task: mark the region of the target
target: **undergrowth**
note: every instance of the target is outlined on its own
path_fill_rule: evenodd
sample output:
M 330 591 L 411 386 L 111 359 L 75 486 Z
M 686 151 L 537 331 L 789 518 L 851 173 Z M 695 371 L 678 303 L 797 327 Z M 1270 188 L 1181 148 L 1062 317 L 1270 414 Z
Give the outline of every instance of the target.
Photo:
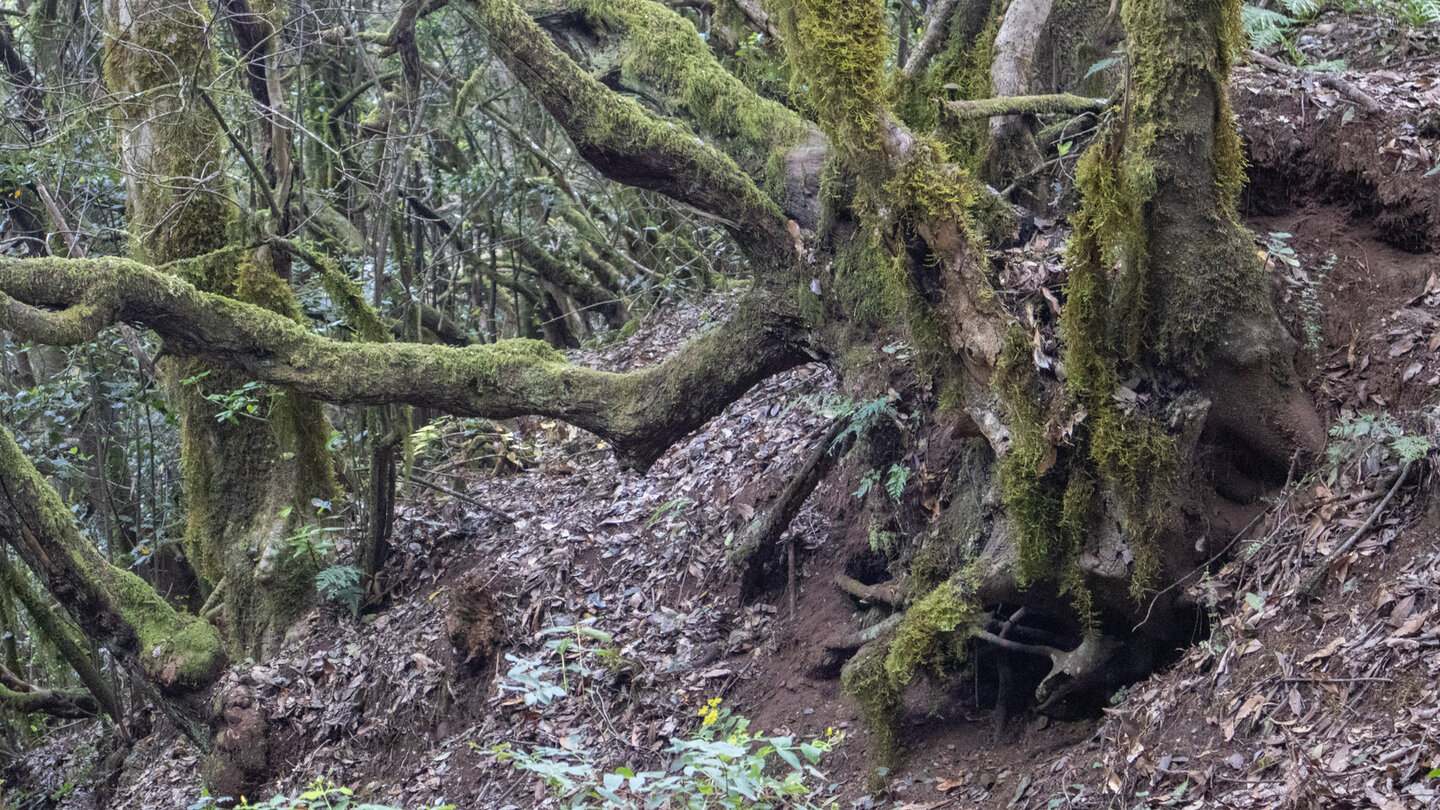
M 612 767 L 580 735 L 569 736 L 564 747 L 501 744 L 487 750 L 499 761 L 538 778 L 552 793 L 557 804 L 572 810 L 614 808 L 625 810 L 706 810 L 722 808 L 833 810 L 835 787 L 816 766 L 845 736 L 832 730 L 809 742 L 790 736 L 767 736 L 751 730 L 748 719 L 733 713 L 717 696 L 698 708 L 699 728 L 672 737 L 656 768 Z M 601 671 L 622 668 L 628 664 L 613 648 L 613 639 L 588 619 L 576 625 L 543 630 L 544 650 L 531 656 L 506 655 L 512 666 L 500 683 L 500 689 L 541 714 L 574 698 L 586 704 L 586 684 Z

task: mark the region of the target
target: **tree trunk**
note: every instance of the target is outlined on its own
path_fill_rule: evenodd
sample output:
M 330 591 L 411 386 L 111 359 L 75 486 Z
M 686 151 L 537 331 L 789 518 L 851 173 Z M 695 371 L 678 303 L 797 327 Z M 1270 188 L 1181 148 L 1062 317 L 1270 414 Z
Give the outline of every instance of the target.
M 285 611 L 272 566 L 285 560 L 282 510 L 318 487 L 320 450 L 284 462 L 285 437 L 325 437 L 287 409 L 309 397 L 341 404 L 413 404 L 492 419 L 534 413 L 565 419 L 607 440 L 625 465 L 641 469 L 765 378 L 812 359 L 829 363 L 855 401 L 853 431 L 875 474 L 905 459 L 906 429 L 863 402 L 928 414 L 922 422 L 957 450 L 928 468 L 961 496 L 927 529 L 896 540 L 891 552 L 904 577 L 884 588 L 898 616 L 860 640 L 844 680 L 892 754 L 903 690 L 917 673 L 951 670 L 979 643 L 998 655 L 1043 656 L 1055 665 L 1033 698 L 1048 711 L 1094 698 L 1140 671 L 1156 647 L 1177 642 L 1187 609 L 1179 587 L 1216 549 L 1195 546 L 1219 513 L 1280 483 L 1292 462 L 1314 452 L 1321 434 L 1234 203 L 1243 177 L 1224 83 L 1239 33 L 1238 1 L 1130 0 L 1125 7 L 1129 85 L 1112 127 L 1078 166 L 1083 208 L 1073 221 L 1063 302 L 1004 288 L 971 223 L 1000 206 L 947 143 L 908 128 L 895 110 L 892 49 L 884 0 L 778 3 L 771 18 L 817 122 L 762 98 L 724 71 L 687 20 L 652 0 L 586 0 L 559 11 L 550 0 L 474 0 L 462 6 L 504 64 L 604 176 L 672 198 L 732 234 L 755 279 L 729 321 L 700 334 L 660 365 L 623 375 L 576 367 L 543 343 L 518 339 L 465 347 L 329 341 L 297 324 L 288 293 L 264 264 L 224 261 L 225 188 L 190 194 L 218 163 L 218 140 L 200 105 L 181 105 L 167 78 L 127 101 L 124 143 L 141 257 L 152 263 L 0 259 L 0 325 L 37 342 L 81 343 L 115 321 L 151 327 L 183 361 L 170 360 L 170 387 L 183 401 L 191 535 L 208 576 L 226 585 L 227 623 L 238 652 L 264 648 L 265 630 L 283 630 Z M 117 23 L 111 77 L 160 77 L 169 69 L 145 63 L 147 0 L 112 0 Z M 1025 84 L 1047 2 L 1015 0 L 1002 35 L 1006 78 Z M 7 536 L 71 611 L 111 598 L 104 575 L 67 590 L 17 525 Z M 216 421 L 218 405 L 250 378 L 285 387 L 266 420 Z M 537 292 L 516 277 L 517 315 L 546 305 L 546 289 L 577 299 L 592 294 L 537 254 L 520 257 L 544 280 Z M 831 465 L 826 442 L 756 533 L 773 539 Z M 226 705 L 226 751 L 241 752 L 257 727 L 251 698 L 231 690 Z M 183 36 L 186 52 L 182 77 L 210 75 L 203 36 Z M 149 122 L 170 119 L 199 140 L 179 154 Z M 900 493 L 896 505 L 866 507 L 881 518 L 926 517 Z M 74 545 L 50 509 L 43 549 Z M 124 641 L 123 632 L 90 623 L 85 629 Z M 46 497 L 32 484 L 18 503 Z M 165 19 L 204 22 L 191 10 Z M 983 99 L 964 110 L 997 108 Z
M 330 430 L 317 402 L 280 390 L 262 390 L 236 401 L 248 378 L 228 363 L 175 357 L 162 360 L 162 376 L 167 396 L 181 414 L 182 458 L 187 509 L 187 551 L 211 586 L 227 581 L 223 624 L 233 653 L 257 657 L 275 644 L 309 600 L 315 564 L 310 556 L 291 554 L 288 538 L 311 520 L 311 499 L 331 500 L 336 490 L 326 444 Z M 107 81 L 121 99 L 117 120 L 135 254 L 156 265 L 168 265 L 199 288 L 258 305 L 299 321 L 300 315 L 286 283 L 275 273 L 274 254 L 267 246 L 250 256 L 230 247 L 240 235 L 223 162 L 220 125 L 200 96 L 217 74 L 206 9 L 165 0 L 108 0 Z M 288 148 L 268 137 L 267 161 L 280 184 L 287 183 Z

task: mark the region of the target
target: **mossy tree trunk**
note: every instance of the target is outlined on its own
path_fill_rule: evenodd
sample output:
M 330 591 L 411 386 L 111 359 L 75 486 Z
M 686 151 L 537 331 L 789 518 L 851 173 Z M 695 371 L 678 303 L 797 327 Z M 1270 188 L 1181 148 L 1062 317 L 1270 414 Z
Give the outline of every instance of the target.
M 186 358 L 182 355 L 163 360 L 162 374 L 168 398 L 181 414 L 181 449 L 187 509 L 186 547 L 195 566 L 213 588 L 225 581 L 223 625 L 233 653 L 258 657 L 274 645 L 310 597 L 314 565 L 311 557 L 292 554 L 286 540 L 315 519 L 312 499 L 331 501 L 336 489 L 328 450 L 329 426 L 317 402 L 277 388 L 241 394 L 250 378 L 222 360 Z M 257 305 L 298 321 L 301 314 L 268 246 L 249 253 L 233 246 L 252 234 L 238 220 L 223 159 L 221 127 L 202 97 L 216 78 L 210 16 L 204 7 L 163 0 L 107 0 L 106 79 L 120 101 L 116 117 L 136 257 L 167 268 L 201 289 Z M 282 195 L 289 187 L 288 132 L 266 132 L 265 162 Z M 247 55 L 257 69 L 248 73 L 270 99 L 274 78 L 265 72 L 266 40 L 257 36 Z M 269 21 L 246 9 L 242 22 L 253 28 Z
M 980 224 L 1004 233 L 1005 209 L 965 168 L 975 157 L 907 126 L 900 116 L 884 0 L 780 0 L 767 8 L 813 119 L 756 94 L 719 65 L 687 17 L 653 0 L 470 0 L 461 9 L 489 39 L 496 55 L 571 138 L 580 154 L 610 179 L 666 195 L 730 230 L 755 280 L 735 315 L 651 369 L 616 375 L 575 367 L 546 345 L 520 339 L 469 347 L 341 343 L 318 337 L 298 324 L 264 268 L 242 261 L 225 287 L 209 259 L 190 264 L 187 284 L 143 264 L 119 260 L 0 260 L 0 326 L 40 342 L 75 343 L 118 320 L 151 328 L 178 354 L 204 358 L 206 394 L 253 378 L 285 386 L 285 404 L 305 396 L 345 404 L 404 403 L 493 418 L 537 413 L 565 419 L 608 440 L 626 465 L 642 469 L 760 380 L 813 358 L 832 365 L 858 400 L 895 395 L 934 416 L 935 429 L 969 441 L 943 474 L 964 493 L 942 519 L 974 541 L 936 540 L 945 553 L 918 553 L 919 539 L 896 544 L 908 570 L 895 592 L 903 616 L 859 650 L 845 677 L 886 741 L 902 690 L 916 674 L 952 668 L 979 641 L 1009 652 L 1026 645 L 1007 637 L 1022 605 L 1030 629 L 1055 641 L 1029 645 L 1078 682 L 1169 634 L 1176 584 L 1196 569 L 1195 533 L 1219 499 L 1238 503 L 1280 482 L 1292 458 L 1313 452 L 1320 432 L 1234 205 L 1242 174 L 1224 83 L 1238 30 L 1238 0 L 1132 0 L 1125 7 L 1129 85 L 1112 130 L 1085 157 L 1079 174 L 1084 203 L 1068 253 L 1069 279 L 1057 324 L 1044 301 L 1003 290 L 984 248 Z M 277 506 L 295 501 L 297 475 L 273 459 L 285 420 L 217 424 L 212 404 L 192 394 L 187 424 L 187 483 L 220 481 L 222 450 L 263 460 L 272 489 L 239 479 L 233 492 L 200 487 L 191 493 L 195 539 L 253 537 L 254 546 L 224 546 L 206 562 L 235 590 L 226 562 L 256 564 L 283 534 Z M 145 184 L 135 191 L 143 256 L 153 264 L 182 256 L 159 248 L 188 243 L 193 257 L 225 246 L 215 231 L 180 238 L 162 212 L 200 201 L 172 198 L 146 214 Z M 154 177 L 205 177 L 200 168 L 155 164 Z M 951 77 L 914 64 L 915 86 L 941 86 Z M 135 123 L 128 164 L 148 153 L 144 123 Z M 1041 684 L 1045 706 L 1075 692 L 1056 679 Z M 882 440 L 864 441 L 876 465 L 899 458 Z M 1061 364 L 1044 355 L 1045 336 L 1060 342 Z M 197 119 L 211 136 L 186 155 L 213 155 L 217 143 Z
M 177 612 L 137 575 L 106 562 L 75 526 L 73 516 L 54 488 L 48 485 L 21 452 L 8 430 L 0 428 L 0 535 L 64 607 L 89 638 L 107 648 L 119 663 L 129 669 L 184 731 L 202 748 L 208 747 L 210 738 L 204 720 L 208 715 L 201 693 L 219 676 L 227 659 L 216 628 L 192 615 Z

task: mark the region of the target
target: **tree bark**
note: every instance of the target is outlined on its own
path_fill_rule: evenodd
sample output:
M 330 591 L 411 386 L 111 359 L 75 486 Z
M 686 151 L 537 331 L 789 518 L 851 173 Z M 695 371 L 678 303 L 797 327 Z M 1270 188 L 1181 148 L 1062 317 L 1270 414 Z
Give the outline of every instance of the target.
M 46 484 L 17 446 L 8 429 L 0 428 L 0 537 L 12 547 L 90 637 L 110 650 L 118 662 L 157 690 L 157 702 L 202 750 L 207 750 L 211 739 L 198 718 L 208 714 L 193 703 L 193 695 L 213 683 L 226 665 L 225 651 L 215 627 L 194 616 L 177 612 L 136 575 L 107 563 L 77 530 L 70 512 L 54 489 Z
M 155 330 L 173 350 L 232 364 L 258 379 L 278 383 L 297 393 L 334 403 L 375 405 L 397 403 L 434 407 L 452 414 L 501 418 L 529 414 L 555 416 L 608 439 L 625 465 L 644 469 L 671 445 L 698 428 L 760 380 L 812 359 L 802 347 L 800 318 L 785 301 L 755 292 L 729 321 L 698 336 L 664 362 L 652 368 L 625 374 L 601 372 L 567 364 L 559 353 L 536 341 L 512 340 L 465 348 L 404 343 L 343 343 L 315 335 L 286 317 L 197 289 L 159 271 L 125 260 L 0 260 L 0 326 L 41 342 L 67 346 L 92 339 L 105 326 L 122 321 Z M 39 307 L 63 307 L 54 313 Z
M 275 273 L 274 256 L 268 246 L 249 256 L 228 247 L 237 235 L 236 211 L 223 161 L 220 125 L 200 96 L 217 75 L 207 8 L 161 0 L 107 0 L 106 80 L 119 98 L 120 159 L 126 182 L 134 254 L 156 264 L 162 264 L 206 290 L 260 305 L 296 320 L 300 315 L 286 283 Z M 290 394 L 269 398 L 267 419 L 218 420 L 222 405 L 216 403 L 248 381 L 228 363 L 205 363 L 179 356 L 162 362 L 162 379 L 168 397 L 181 415 L 181 446 L 187 513 L 186 548 L 196 568 L 212 584 L 229 579 L 224 624 L 234 652 L 254 656 L 275 643 L 309 598 L 313 563 L 290 554 L 285 540 L 312 509 L 311 498 L 332 499 L 336 490 L 326 442 L 330 430 L 318 403 Z M 288 155 L 287 135 L 270 128 L 267 158 L 282 193 Z M 264 86 L 269 101 L 273 76 L 250 71 L 251 79 Z M 251 14 L 240 19 L 243 32 L 258 22 Z M 251 45 L 263 49 L 263 36 Z
M 25 577 L 12 563 L 7 552 L 0 550 L 0 578 L 6 590 L 23 605 L 40 636 L 52 644 L 61 657 L 75 672 L 92 697 L 92 703 L 118 722 L 124 722 L 124 717 L 119 702 L 110 684 L 102 675 L 93 657 L 81 646 L 74 625 L 54 612 L 31 587 Z

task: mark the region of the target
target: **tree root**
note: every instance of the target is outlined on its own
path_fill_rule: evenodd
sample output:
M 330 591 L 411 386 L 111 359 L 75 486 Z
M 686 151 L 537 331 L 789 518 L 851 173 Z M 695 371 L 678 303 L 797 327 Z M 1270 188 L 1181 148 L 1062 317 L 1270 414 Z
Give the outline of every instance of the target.
M 820 439 L 799 469 L 790 479 L 773 507 L 750 522 L 728 561 L 732 567 L 740 568 L 742 600 L 752 599 L 764 588 L 768 574 L 778 564 L 780 549 L 779 540 L 809 496 L 844 454 L 854 437 L 844 434 L 850 423 L 850 417 L 841 417 L 834 421 Z M 833 446 L 841 440 L 841 446 Z
M 875 641 L 886 633 L 898 627 L 904 616 L 903 611 L 892 615 L 874 625 L 856 632 L 834 637 L 821 644 L 826 650 L 839 651 L 857 651 L 866 645 Z
M 857 580 L 842 573 L 837 573 L 833 579 L 834 584 L 843 591 L 864 602 L 878 602 L 891 607 L 898 605 L 900 597 L 896 590 L 893 580 L 873 585 L 865 585 Z

